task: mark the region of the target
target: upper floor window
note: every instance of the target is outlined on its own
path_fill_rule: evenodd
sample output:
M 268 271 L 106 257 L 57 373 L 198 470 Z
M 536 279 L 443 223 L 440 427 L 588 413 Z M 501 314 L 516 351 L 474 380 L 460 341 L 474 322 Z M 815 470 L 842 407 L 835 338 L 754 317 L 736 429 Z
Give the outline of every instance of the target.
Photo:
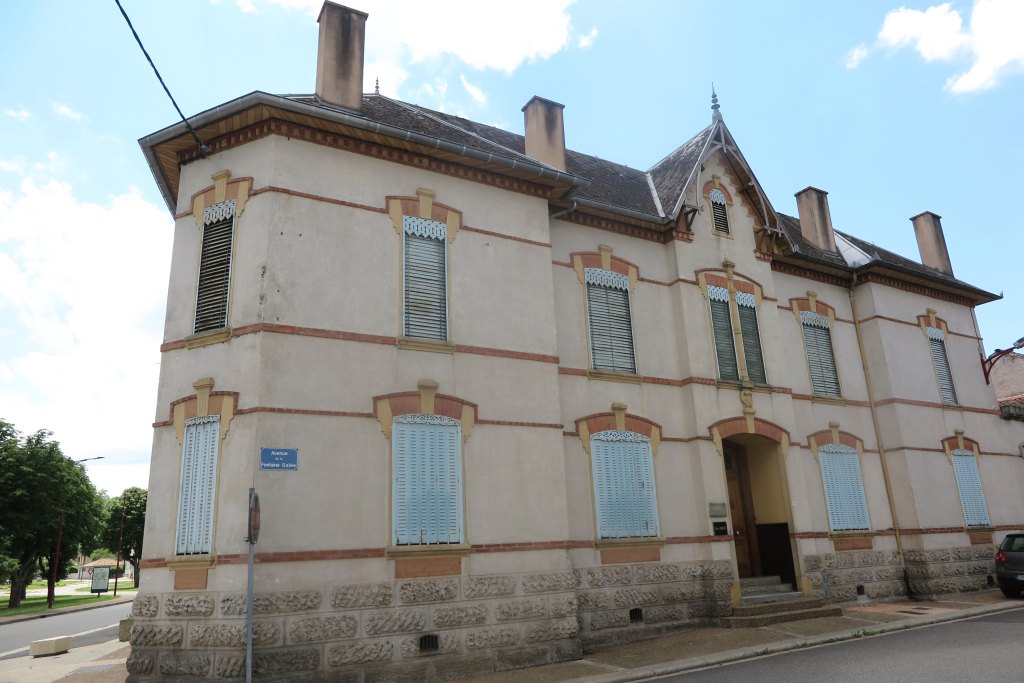
M 598 268 L 585 268 L 584 277 L 586 288 L 592 366 L 594 370 L 631 373 L 636 373 L 629 293 L 629 278 L 623 274 Z
M 944 341 L 944 334 L 941 328 L 935 327 L 927 327 L 926 331 L 929 342 L 932 361 L 940 392 L 941 399 L 944 404 L 957 404 L 958 402 L 952 378 Z
M 408 215 L 403 217 L 403 332 L 404 336 L 448 341 L 447 269 L 447 245 L 446 225 L 438 221 Z
M 462 543 L 464 539 L 461 449 L 462 439 L 460 421 L 440 415 L 409 414 L 393 417 L 392 434 L 392 540 L 395 545 L 426 545 Z
M 188 419 L 185 423 L 175 552 L 179 555 L 206 554 L 211 553 L 212 545 L 218 454 L 220 439 L 220 417 L 216 415 Z
M 952 454 L 952 461 L 966 525 L 971 526 L 990 526 L 990 520 L 975 454 L 971 451 L 963 449 L 953 449 Z
M 735 332 L 733 326 L 730 299 L 730 291 L 724 287 L 708 285 L 707 289 L 720 378 L 724 380 L 740 381 L 740 368 L 735 345 Z M 745 292 L 736 292 L 735 296 L 742 349 L 747 375 L 752 382 L 767 385 L 767 381 L 757 321 L 756 300 L 755 295 Z
M 609 430 L 590 435 L 590 444 L 598 538 L 605 539 L 639 537 L 656 537 L 660 534 L 650 438 L 642 434 L 627 431 Z
M 727 207 L 727 202 L 725 194 L 719 188 L 712 188 L 709 193 L 709 197 L 711 205 L 714 228 L 716 231 L 727 234 L 730 233 L 730 228 Z
M 826 499 L 830 528 L 834 531 L 870 529 L 870 525 L 858 454 L 854 448 L 841 444 L 827 444 L 819 448 L 819 459 Z
M 223 328 L 227 326 L 236 200 L 233 199 L 209 206 L 204 209 L 201 251 L 194 326 L 194 334 Z
M 812 393 L 817 396 L 836 397 L 841 396 L 830 332 L 830 320 L 828 316 L 813 311 L 801 311 L 800 316 L 812 387 Z

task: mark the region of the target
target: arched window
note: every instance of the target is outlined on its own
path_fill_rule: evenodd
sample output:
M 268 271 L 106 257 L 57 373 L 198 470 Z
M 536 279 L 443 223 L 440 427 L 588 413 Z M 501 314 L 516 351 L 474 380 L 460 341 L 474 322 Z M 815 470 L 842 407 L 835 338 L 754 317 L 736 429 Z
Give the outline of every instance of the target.
M 727 201 L 724 193 L 719 188 L 714 188 L 710 190 L 709 197 L 711 205 L 714 228 L 716 231 L 727 234 L 730 233 L 730 228 L 727 209 Z
M 858 454 L 854 448 L 841 444 L 827 444 L 819 448 L 819 457 L 830 525 L 833 531 L 870 529 L 870 525 Z
M 408 414 L 394 417 L 392 427 L 392 540 L 395 545 L 428 545 L 462 543 L 464 539 L 461 451 L 462 438 L 460 421 L 440 415 Z
M 656 537 L 660 534 L 650 438 L 639 433 L 616 430 L 610 430 L 591 434 L 590 443 L 598 537 L 604 539 L 640 537 Z

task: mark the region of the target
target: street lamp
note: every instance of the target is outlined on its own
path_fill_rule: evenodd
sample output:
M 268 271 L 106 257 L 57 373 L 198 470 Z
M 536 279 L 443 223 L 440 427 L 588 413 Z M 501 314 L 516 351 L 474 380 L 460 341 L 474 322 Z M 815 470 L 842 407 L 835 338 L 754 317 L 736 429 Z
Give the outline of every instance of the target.
M 1011 353 L 1024 347 L 1024 336 L 1015 342 L 1009 349 L 997 349 L 989 356 L 982 361 L 984 377 L 988 385 L 990 382 L 990 373 L 993 365 L 1001 358 Z
M 52 609 L 55 595 L 55 586 L 57 578 L 57 570 L 60 560 L 60 548 L 62 536 L 63 517 L 65 498 L 65 494 L 62 490 L 62 496 L 54 556 L 51 568 L 51 576 L 48 587 L 47 598 L 47 605 L 48 609 Z M 72 461 L 77 464 L 93 460 L 104 459 L 104 456 L 96 456 Z

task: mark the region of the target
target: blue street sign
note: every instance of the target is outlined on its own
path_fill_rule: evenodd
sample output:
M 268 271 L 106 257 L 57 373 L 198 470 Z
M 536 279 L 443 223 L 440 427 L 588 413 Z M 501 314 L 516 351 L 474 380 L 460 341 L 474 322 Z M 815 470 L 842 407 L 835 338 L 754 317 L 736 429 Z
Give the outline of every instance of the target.
M 296 471 L 298 468 L 298 449 L 294 448 L 260 448 L 260 470 L 285 471 Z

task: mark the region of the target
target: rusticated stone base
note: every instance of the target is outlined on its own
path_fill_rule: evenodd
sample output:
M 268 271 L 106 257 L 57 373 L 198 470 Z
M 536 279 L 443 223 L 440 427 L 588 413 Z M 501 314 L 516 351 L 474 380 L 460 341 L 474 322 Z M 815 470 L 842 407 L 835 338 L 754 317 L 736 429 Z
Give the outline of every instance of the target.
M 257 594 L 254 601 L 254 677 L 260 680 L 345 681 L 448 681 L 487 673 L 581 658 L 586 646 L 651 636 L 690 624 L 709 623 L 727 611 L 732 580 L 729 561 L 627 564 L 525 574 L 414 579 Z M 245 601 L 243 593 L 194 592 L 141 595 L 136 599 L 128 669 L 131 681 L 138 683 L 191 679 L 233 681 L 244 677 Z
M 995 573 L 994 562 L 995 549 L 993 545 L 973 545 L 953 548 L 918 550 L 908 550 L 904 553 L 912 592 L 918 597 L 928 597 L 941 594 L 980 590 L 988 586 L 988 576 Z

